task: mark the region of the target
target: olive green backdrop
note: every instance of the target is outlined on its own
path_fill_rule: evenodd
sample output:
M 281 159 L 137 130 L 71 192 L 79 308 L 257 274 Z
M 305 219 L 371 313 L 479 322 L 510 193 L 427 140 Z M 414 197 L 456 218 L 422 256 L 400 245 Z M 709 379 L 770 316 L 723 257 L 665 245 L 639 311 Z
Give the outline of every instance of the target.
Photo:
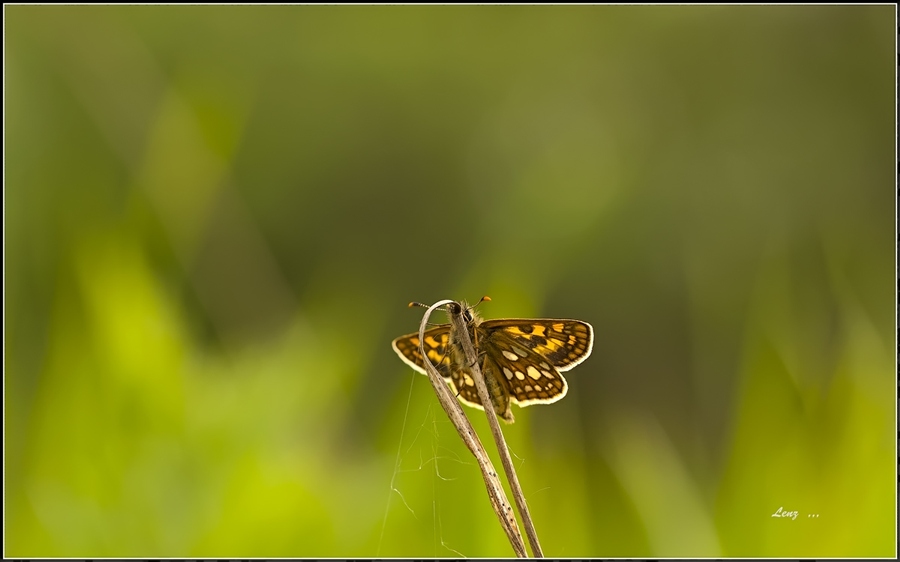
M 556 404 L 513 410 L 518 421 L 505 429 L 546 555 L 568 557 L 894 556 L 896 543 L 895 322 L 895 8 L 885 7 L 615 7 L 5 6 L 5 17 L 5 551 L 15 557 L 511 556 L 475 465 L 441 411 L 427 381 L 396 358 L 390 340 L 417 329 L 422 310 L 405 308 L 409 300 L 493 298 L 478 308 L 484 316 L 582 318 L 596 329 L 592 357 L 568 374 L 569 396 Z M 483 413 L 467 409 L 483 432 Z

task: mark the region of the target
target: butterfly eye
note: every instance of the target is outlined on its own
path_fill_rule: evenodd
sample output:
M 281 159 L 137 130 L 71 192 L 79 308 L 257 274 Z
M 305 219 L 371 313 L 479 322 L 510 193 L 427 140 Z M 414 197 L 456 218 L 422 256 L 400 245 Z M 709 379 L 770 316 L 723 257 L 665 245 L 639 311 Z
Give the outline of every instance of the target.
M 470 323 L 473 319 L 473 318 L 469 310 L 468 309 L 464 311 L 463 316 L 465 321 Z

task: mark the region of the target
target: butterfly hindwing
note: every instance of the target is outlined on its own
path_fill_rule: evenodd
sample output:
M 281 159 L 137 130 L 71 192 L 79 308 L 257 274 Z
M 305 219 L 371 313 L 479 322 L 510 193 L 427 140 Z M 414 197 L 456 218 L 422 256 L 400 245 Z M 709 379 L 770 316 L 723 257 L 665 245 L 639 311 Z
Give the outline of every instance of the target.
M 469 374 L 454 368 L 451 372 L 451 379 L 453 390 L 457 397 L 465 403 L 476 408 L 483 409 L 480 398 L 474 385 L 474 381 Z
M 546 358 L 539 354 L 540 349 L 531 349 L 520 340 L 514 340 L 501 333 L 495 333 L 486 345 L 493 350 L 489 354 L 496 367 L 497 378 L 506 386 L 511 400 L 521 407 L 537 403 L 551 403 L 557 401 L 567 395 L 567 381 Z

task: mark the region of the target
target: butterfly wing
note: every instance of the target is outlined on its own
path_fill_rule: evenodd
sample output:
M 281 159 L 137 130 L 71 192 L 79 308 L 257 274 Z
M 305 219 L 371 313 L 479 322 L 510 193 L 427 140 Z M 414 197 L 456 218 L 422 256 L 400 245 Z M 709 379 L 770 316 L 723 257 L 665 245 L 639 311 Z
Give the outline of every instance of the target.
M 424 336 L 424 346 L 427 356 L 444 378 L 451 378 L 449 342 L 450 338 L 450 325 L 442 325 L 425 331 Z M 422 374 L 426 374 L 424 361 L 419 349 L 419 337 L 417 332 L 396 338 L 392 343 L 392 347 L 401 359 L 411 367 Z
M 564 319 L 500 319 L 482 322 L 482 327 L 489 331 L 493 340 L 495 336 L 508 345 L 518 344 L 520 349 L 530 350 L 541 356 L 553 367 L 562 372 L 570 370 L 590 356 L 593 343 L 593 330 L 591 325 L 583 321 Z M 515 354 L 513 349 L 508 350 Z
M 567 382 L 560 372 L 569 370 L 586 359 L 590 355 L 593 340 L 592 327 L 585 322 L 574 320 L 540 319 L 503 319 L 484 322 L 482 326 L 488 335 L 482 345 L 496 365 L 497 377 L 507 385 L 511 399 L 521 407 L 538 403 L 554 403 L 567 394 Z

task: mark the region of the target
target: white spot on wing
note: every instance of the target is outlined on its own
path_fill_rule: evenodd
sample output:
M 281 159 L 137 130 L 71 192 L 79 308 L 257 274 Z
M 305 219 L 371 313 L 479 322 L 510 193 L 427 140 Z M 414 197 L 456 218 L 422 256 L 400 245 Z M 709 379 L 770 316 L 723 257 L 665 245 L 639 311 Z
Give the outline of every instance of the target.
M 502 353 L 508 360 L 512 361 L 516 361 L 520 358 L 518 356 L 511 352 L 503 349 Z

